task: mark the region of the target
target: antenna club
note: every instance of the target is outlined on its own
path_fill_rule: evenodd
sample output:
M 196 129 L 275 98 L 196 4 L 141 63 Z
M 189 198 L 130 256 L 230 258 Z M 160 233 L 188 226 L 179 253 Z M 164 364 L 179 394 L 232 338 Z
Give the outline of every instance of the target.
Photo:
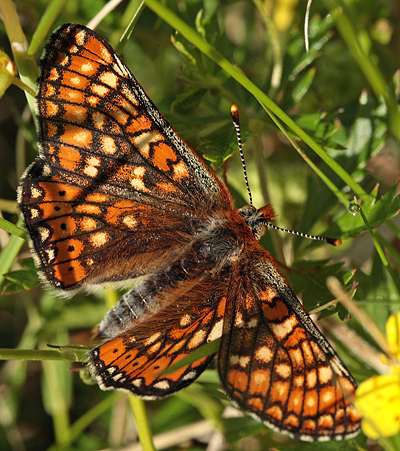
M 234 122 L 239 123 L 239 109 L 237 105 L 233 104 L 230 110 L 231 116 Z
M 332 245 L 334 246 L 338 246 L 342 245 L 342 240 L 338 239 L 332 239 L 328 238 L 327 241 L 327 243 Z

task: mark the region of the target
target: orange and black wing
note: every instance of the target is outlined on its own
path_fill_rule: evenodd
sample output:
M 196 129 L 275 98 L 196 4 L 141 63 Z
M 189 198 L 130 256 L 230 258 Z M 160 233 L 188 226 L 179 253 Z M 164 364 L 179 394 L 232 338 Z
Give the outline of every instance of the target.
M 91 351 L 89 355 L 90 361 L 89 367 L 101 388 L 105 390 L 115 389 L 129 391 L 142 398 L 153 399 L 167 396 L 189 385 L 200 375 L 213 359 L 214 354 L 203 357 L 172 372 L 168 372 L 168 368 L 176 364 L 198 348 L 219 338 L 222 333 L 226 302 L 226 298 L 218 286 L 210 286 L 211 280 L 206 281 L 202 277 L 186 280 L 181 280 L 177 271 L 173 271 L 167 277 L 144 282 L 128 292 L 106 316 L 99 326 L 98 337 L 106 341 Z M 174 299 L 177 293 L 181 294 L 179 299 Z
M 42 57 L 37 102 L 40 155 L 23 176 L 18 197 L 21 210 L 33 244 L 34 254 L 47 279 L 57 287 L 65 289 L 74 288 L 86 283 L 94 284 L 128 279 L 152 272 L 154 264 L 164 256 L 167 248 L 174 249 L 187 243 L 192 231 L 184 229 L 183 222 L 195 212 L 232 208 L 230 196 L 214 175 L 183 141 L 162 116 L 126 66 L 108 43 L 90 29 L 74 24 L 65 24 L 55 31 L 48 41 Z
M 257 255 L 248 255 L 249 259 L 241 270 L 242 275 L 228 297 L 224 329 L 218 356 L 218 367 L 221 381 L 230 399 L 241 408 L 276 430 L 304 440 L 326 440 L 350 438 L 358 433 L 360 428 L 360 416 L 351 404 L 357 384 L 336 353 L 303 309 L 300 303 L 276 268 L 271 262 L 268 254 L 260 249 Z

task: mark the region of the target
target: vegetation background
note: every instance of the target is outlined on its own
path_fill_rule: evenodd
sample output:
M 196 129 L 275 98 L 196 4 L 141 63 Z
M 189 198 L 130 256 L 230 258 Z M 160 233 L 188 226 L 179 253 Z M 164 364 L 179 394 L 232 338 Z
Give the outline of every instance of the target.
M 308 311 L 319 312 L 319 326 L 331 338 L 337 350 L 359 383 L 388 369 L 380 360 L 379 333 L 370 334 L 374 324 L 383 333 L 389 314 L 399 312 L 399 275 L 400 249 L 398 180 L 400 173 L 400 123 L 398 107 L 400 88 L 400 2 L 393 0 L 326 0 L 312 3 L 308 33 L 311 50 L 306 54 L 304 32 L 306 2 L 277 0 L 231 1 L 206 0 L 147 2 L 144 8 L 135 0 L 116 3 L 99 0 L 15 1 L 17 19 L 9 19 L 12 2 L 3 0 L 0 7 L 3 20 L 17 20 L 14 24 L 0 22 L 0 46 L 11 57 L 10 41 L 18 35 L 18 21 L 30 45 L 30 59 L 24 52 L 14 55 L 24 79 L 34 87 L 35 64 L 51 31 L 64 22 L 89 23 L 107 5 L 111 8 L 95 29 L 115 47 L 136 11 L 140 11 L 131 37 L 125 43 L 121 56 L 161 111 L 185 140 L 221 175 L 225 163 L 227 181 L 239 207 L 249 203 L 229 113 L 231 103 L 239 105 L 249 179 L 256 207 L 270 200 L 278 214 L 277 224 L 294 230 L 342 238 L 343 246 L 336 248 L 270 231 L 261 243 L 282 263 L 303 272 L 284 271 L 286 276 Z M 383 430 L 377 442 L 362 434 L 347 442 L 301 443 L 280 435 L 231 407 L 219 389 L 217 372 L 212 367 L 199 378 L 199 383 L 163 401 L 146 403 L 150 427 L 141 404 L 130 403 L 126 395 L 101 391 L 88 383 L 83 365 L 70 363 L 75 358 L 66 351 L 59 361 L 45 360 L 47 346 L 73 343 L 90 346 L 91 331 L 119 295 L 111 290 L 76 295 L 72 300 L 59 299 L 39 286 L 32 260 L 17 223 L 16 187 L 23 170 L 37 155 L 36 131 L 28 104 L 32 99 L 18 87 L 11 85 L 0 101 L 0 206 L 3 216 L 0 233 L 0 271 L 3 293 L 0 304 L 0 357 L 10 361 L 0 364 L 0 447 L 1 451 L 130 449 L 151 449 L 149 442 L 137 443 L 137 431 L 154 440 L 157 449 L 180 450 L 263 450 L 267 449 L 320 450 L 400 449 L 400 435 L 388 437 Z M 352 317 L 327 288 L 326 277 L 334 275 L 352 296 Z M 370 234 L 359 213 L 353 216 L 346 209 L 355 196 L 374 231 Z M 208 57 L 221 53 L 224 70 Z M 193 45 L 198 35 L 214 49 Z M 137 413 L 138 429 L 131 411 Z M 374 322 L 365 323 L 363 313 Z M 291 117 L 291 121 L 275 104 Z

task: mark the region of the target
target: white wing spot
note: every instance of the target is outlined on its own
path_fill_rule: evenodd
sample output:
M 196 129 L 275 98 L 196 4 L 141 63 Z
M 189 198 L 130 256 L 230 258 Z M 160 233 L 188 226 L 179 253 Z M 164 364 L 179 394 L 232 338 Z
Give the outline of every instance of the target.
M 158 340 L 158 339 L 161 335 L 161 332 L 158 332 L 152 335 L 152 336 L 148 338 L 144 344 L 146 345 L 144 346 L 148 346 Z
M 81 71 L 84 72 L 89 73 L 91 74 L 95 69 L 94 65 L 91 62 L 87 61 L 81 65 Z
M 207 342 L 211 342 L 221 337 L 222 336 L 223 324 L 223 319 L 222 319 L 216 323 L 213 327 L 210 333 L 207 338 Z
M 170 386 L 169 382 L 166 380 L 161 380 L 153 385 L 154 387 L 155 388 L 163 390 L 167 390 Z
M 55 254 L 54 249 L 47 249 L 46 252 L 48 256 L 48 261 L 51 262 L 55 259 Z
M 292 315 L 284 321 L 282 323 L 276 324 L 271 323 L 270 326 L 276 337 L 280 340 L 284 338 L 290 333 L 291 333 L 293 329 L 298 323 L 298 321 L 295 315 Z
M 113 88 L 117 88 L 118 84 L 118 78 L 114 73 L 110 72 L 104 72 L 99 78 L 103 83 Z
M 321 383 L 324 384 L 329 383 L 327 382 L 331 381 L 333 375 L 332 370 L 330 367 L 322 366 L 318 368 L 318 376 Z
M 104 245 L 109 241 L 109 237 L 107 233 L 105 232 L 99 232 L 90 236 L 90 240 L 93 246 L 98 247 L 100 247 Z
M 35 219 L 35 218 L 39 217 L 39 210 L 34 208 L 33 207 L 30 211 L 31 217 L 31 219 Z
M 266 346 L 261 346 L 255 353 L 255 355 L 256 359 L 262 361 L 266 363 L 270 362 L 273 356 L 273 352 Z
M 46 239 L 48 239 L 50 235 L 50 231 L 47 228 L 43 227 L 38 227 L 38 231 L 40 235 L 40 237 L 43 243 Z
M 124 217 L 123 222 L 126 226 L 132 229 L 136 227 L 138 223 L 138 222 L 134 216 L 130 215 Z
M 132 137 L 131 139 L 140 152 L 145 158 L 149 158 L 150 152 L 150 145 L 152 142 L 156 142 L 163 139 L 162 135 L 156 131 L 151 131 L 153 132 L 147 132 L 143 133 L 137 137 Z
M 31 197 L 35 199 L 36 198 L 40 197 L 42 194 L 42 190 L 36 187 L 32 187 L 31 190 Z
M 286 379 L 290 377 L 292 372 L 291 373 L 291 368 L 289 365 L 285 364 L 278 364 L 277 366 L 276 364 L 275 370 L 282 378 Z
M 191 371 L 185 375 L 182 379 L 183 380 L 187 380 L 194 379 L 197 375 L 198 374 L 194 371 Z
M 95 94 L 101 97 L 102 98 L 106 96 L 108 94 L 109 90 L 106 86 L 95 84 L 91 86 L 91 90 L 93 94 Z
M 244 322 L 242 314 L 239 311 L 236 315 L 235 320 L 235 326 L 239 328 L 241 328 L 245 326 L 245 322 Z
M 180 326 L 184 327 L 189 325 L 191 322 L 191 316 L 187 314 L 186 314 L 182 316 L 180 322 Z
M 107 371 L 109 375 L 113 375 L 117 370 L 117 368 L 115 367 L 109 367 L 105 369 L 107 370 L 105 371 Z
M 248 322 L 248 328 L 252 328 L 257 327 L 258 323 L 258 319 L 256 318 L 254 318 Z
M 204 340 L 206 335 L 206 333 L 204 330 L 200 330 L 198 331 L 197 331 L 189 342 L 188 345 L 188 349 L 192 349 L 199 346 Z

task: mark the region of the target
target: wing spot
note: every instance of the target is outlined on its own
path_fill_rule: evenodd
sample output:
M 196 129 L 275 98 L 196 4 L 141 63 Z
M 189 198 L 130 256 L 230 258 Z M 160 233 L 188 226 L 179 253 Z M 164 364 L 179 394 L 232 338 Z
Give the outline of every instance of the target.
M 321 394 L 321 400 L 322 404 L 326 404 L 331 405 L 334 403 L 336 393 L 334 387 L 329 387 L 329 386 L 322 389 Z
M 55 253 L 53 249 L 47 249 L 46 252 L 48 257 L 48 261 L 50 262 L 54 261 L 55 257 Z
M 138 222 L 134 216 L 130 215 L 123 217 L 123 223 L 128 227 L 131 229 L 135 228 L 137 226 Z
M 50 231 L 47 228 L 43 227 L 38 227 L 38 231 L 42 242 L 43 242 L 48 239 L 50 235 Z
M 299 418 L 294 414 L 289 414 L 285 419 L 284 424 L 290 426 L 291 429 L 298 429 L 299 427 Z
M 101 113 L 97 112 L 96 112 L 92 114 L 92 122 L 96 129 L 102 130 L 105 124 L 106 120 L 105 115 Z
M 111 155 L 115 154 L 117 151 L 117 147 L 115 141 L 112 137 L 106 136 L 102 136 L 100 142 L 100 144 L 102 152 L 107 153 L 105 154 Z
M 239 364 L 242 368 L 246 368 L 250 361 L 250 357 L 248 356 L 241 356 L 239 359 Z
M 273 332 L 277 338 L 278 340 L 282 340 L 284 338 L 290 333 L 292 332 L 294 328 L 298 323 L 298 321 L 295 315 L 292 315 L 284 321 L 280 323 L 277 324 L 271 323 L 270 326 Z
M 98 169 L 93 166 L 87 166 L 84 168 L 84 172 L 88 177 L 92 178 L 96 177 L 98 173 Z
M 89 238 L 94 247 L 100 247 L 104 245 L 109 241 L 109 237 L 107 233 L 105 232 L 98 232 L 90 236 L 90 238 Z
M 275 370 L 279 376 L 280 376 L 284 379 L 285 379 L 289 378 L 292 374 L 292 371 L 290 365 L 286 364 L 278 364 L 275 366 Z
M 35 218 L 39 217 L 39 210 L 34 208 L 33 207 L 30 211 L 31 219 L 35 219 Z
M 242 368 L 246 368 L 246 367 L 250 361 L 250 357 L 249 356 L 245 356 L 231 355 L 230 358 L 230 362 L 232 365 L 233 366 L 239 364 Z
M 95 84 L 91 86 L 91 89 L 92 93 L 98 95 L 102 98 L 109 94 L 110 89 L 102 85 Z
M 180 322 L 180 326 L 185 327 L 189 325 L 190 325 L 191 321 L 191 316 L 187 314 L 186 314 L 182 316 Z
M 168 390 L 170 386 L 169 382 L 166 380 L 161 380 L 153 385 L 154 387 L 154 388 L 162 390 Z
M 58 64 L 61 66 L 65 66 L 64 67 L 68 65 L 69 63 L 69 57 L 67 55 L 63 55 L 65 56 L 60 60 Z
M 203 330 L 200 330 L 196 332 L 191 339 L 188 344 L 188 349 L 192 349 L 198 347 L 204 341 L 206 334 L 207 333 Z
M 71 77 L 70 80 L 71 84 L 76 85 L 74 86 L 79 86 L 81 82 L 81 77 L 77 76 L 73 76 L 75 77 Z
M 49 101 L 46 105 L 46 114 L 50 115 L 48 116 L 53 116 L 57 115 L 59 111 L 59 107 L 58 105 L 54 103 Z
M 32 187 L 31 190 L 31 196 L 33 199 L 40 198 L 38 197 L 42 196 L 42 190 L 36 187 Z
M 152 344 L 160 338 L 161 334 L 161 332 L 157 332 L 154 334 L 145 341 L 145 346 L 148 346 Z
M 46 164 L 43 165 L 42 172 L 42 176 L 44 177 L 48 177 L 51 173 L 51 169 L 50 165 L 46 163 Z
M 118 84 L 118 78 L 114 73 L 110 72 L 103 72 L 99 78 L 103 83 L 115 89 L 117 88 Z
M 150 132 L 145 132 L 135 138 L 133 137 L 131 138 L 135 146 L 139 151 L 144 158 L 149 158 L 150 154 L 150 144 L 158 141 L 163 140 L 162 135 L 156 131 L 152 131 Z
M 330 367 L 324 366 L 322 366 L 318 368 L 318 373 L 319 379 L 322 384 L 325 384 L 331 381 L 333 375 L 332 370 Z
M 78 46 L 83 46 L 85 43 L 86 38 L 86 34 L 87 34 L 85 30 L 79 30 L 75 35 L 75 41 Z
M 173 168 L 174 176 L 174 180 L 180 180 L 184 178 L 189 178 L 189 175 L 186 166 L 183 161 L 180 161 L 180 162 L 174 165 Z
M 184 376 L 183 376 L 182 380 L 190 380 L 196 378 L 197 374 L 195 371 L 191 371 L 188 373 Z
M 306 375 L 306 380 L 307 388 L 309 388 L 310 389 L 315 387 L 317 382 L 317 374 L 315 369 L 311 369 L 313 370 L 309 370 Z
M 207 338 L 207 342 L 209 343 L 213 341 L 214 341 L 222 336 L 223 324 L 223 319 L 221 319 L 214 325 L 210 333 Z
M 254 319 L 251 319 L 248 323 L 247 327 L 249 328 L 253 328 L 258 326 L 258 319 L 256 318 L 252 318 Z
M 97 223 L 96 222 L 93 218 L 85 217 L 81 219 L 80 224 L 80 228 L 84 231 L 89 231 L 93 230 L 97 227 Z
M 235 317 L 235 326 L 239 328 L 241 328 L 245 327 L 245 323 L 242 316 L 241 312 L 237 312 L 236 316 Z
M 277 421 L 282 421 L 283 415 L 282 410 L 279 406 L 275 405 L 273 405 L 266 411 L 268 415 L 269 415 Z
M 262 361 L 266 363 L 270 362 L 273 356 L 273 352 L 266 346 L 261 346 L 255 353 L 255 355 L 256 359 Z
M 154 354 L 159 350 L 161 346 L 161 342 L 157 342 L 159 343 L 155 343 L 150 349 L 149 347 L 148 353 L 150 354 Z
M 304 384 L 304 376 L 302 375 L 298 375 L 294 377 L 293 382 L 295 386 L 303 388 Z M 297 371 L 297 368 L 296 369 Z

